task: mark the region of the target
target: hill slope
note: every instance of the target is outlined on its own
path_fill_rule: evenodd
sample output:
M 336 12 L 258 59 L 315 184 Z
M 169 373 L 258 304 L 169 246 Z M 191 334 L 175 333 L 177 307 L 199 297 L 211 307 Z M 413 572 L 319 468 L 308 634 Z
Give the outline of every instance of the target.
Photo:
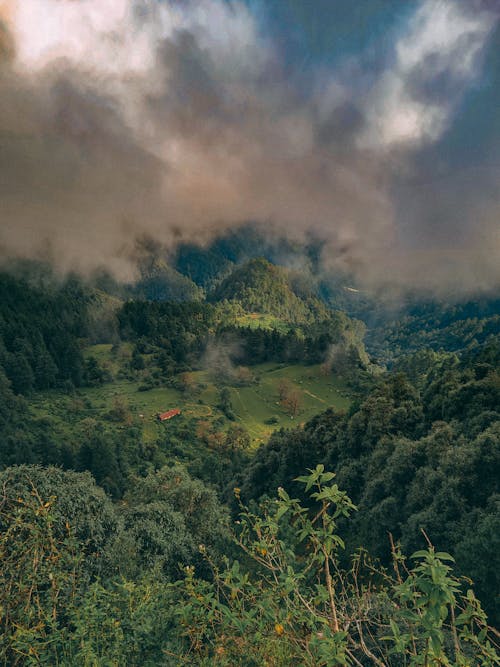
M 134 286 L 132 291 L 135 298 L 140 298 L 153 301 L 168 301 L 172 302 L 193 301 L 198 301 L 203 298 L 203 291 L 189 278 L 170 266 L 162 259 L 153 257 L 147 262 L 143 262 L 141 267 L 141 276 L 138 282 Z
M 297 323 L 305 323 L 328 317 L 328 312 L 323 304 L 311 294 L 307 294 L 302 288 L 300 297 L 293 288 L 292 274 L 284 268 L 273 265 L 263 258 L 251 260 L 245 264 L 235 269 L 210 295 L 210 301 L 225 301 L 237 302 L 245 311 L 272 315 L 288 322 Z

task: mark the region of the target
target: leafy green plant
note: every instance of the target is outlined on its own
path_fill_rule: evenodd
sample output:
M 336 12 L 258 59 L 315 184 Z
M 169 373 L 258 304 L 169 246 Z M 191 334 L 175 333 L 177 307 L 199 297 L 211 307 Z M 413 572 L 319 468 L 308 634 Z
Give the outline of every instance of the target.
M 194 568 L 187 568 L 185 582 L 178 584 L 185 603 L 178 605 L 178 617 L 185 645 L 178 657 L 180 664 L 261 665 L 290 666 L 376 665 L 380 666 L 497 665 L 498 657 L 484 613 L 471 590 L 462 596 L 460 581 L 453 576 L 450 565 L 452 557 L 445 553 L 436 553 L 432 546 L 413 555 L 414 565 L 409 567 L 397 547 L 393 548 L 394 574 L 375 567 L 364 552 L 355 554 L 349 572 L 340 568 L 338 553 L 345 545 L 336 530 L 339 517 L 348 517 L 357 508 L 334 481 L 334 475 L 319 465 L 307 475 L 298 478 L 313 502 L 308 508 L 279 488 L 277 500 L 255 514 L 242 504 L 237 540 L 245 555 L 246 568 L 238 561 L 228 562 L 222 571 L 213 566 L 213 582 L 201 581 L 195 577 Z
M 62 536 L 55 530 L 54 507 L 55 498 L 43 499 L 33 484 L 31 496 L 14 498 L 3 495 L 1 506 L 0 560 L 2 564 L 0 575 L 0 657 L 4 665 L 54 665 L 54 657 L 67 638 L 67 612 L 75 596 L 83 552 L 79 550 L 70 525 L 66 524 L 66 534 Z
M 251 511 L 240 502 L 241 512 L 234 536 L 241 553 L 241 560 L 220 559 L 209 542 L 199 545 L 200 556 L 205 558 L 204 578 L 197 577 L 193 565 L 185 566 L 183 579 L 171 583 L 144 567 L 132 581 L 114 577 L 102 582 L 85 567 L 87 544 L 68 522 L 62 526 L 58 498 L 44 496 L 27 475 L 28 490 L 17 496 L 18 486 L 4 484 L 0 505 L 0 663 L 4 665 L 58 665 L 62 667 L 145 667 L 189 665 L 232 667 L 333 667 L 339 665 L 390 667 L 493 667 L 499 664 L 495 631 L 488 626 L 485 613 L 470 588 L 463 594 L 461 581 L 452 574 L 452 557 L 429 546 L 407 559 L 393 543 L 393 573 L 375 566 L 363 550 L 354 555 L 349 570 L 341 569 L 339 553 L 345 546 L 338 532 L 339 519 L 348 519 L 356 507 L 334 481 L 335 475 L 320 465 L 298 479 L 311 501 L 307 506 L 279 488 L 277 500 L 267 503 L 258 511 Z M 176 470 L 173 476 L 164 470 L 158 479 L 150 476 L 137 483 L 136 493 L 144 501 L 158 497 L 159 492 L 194 511 L 188 515 L 194 520 L 198 487 Z M 206 520 L 205 534 L 208 539 L 214 527 Z

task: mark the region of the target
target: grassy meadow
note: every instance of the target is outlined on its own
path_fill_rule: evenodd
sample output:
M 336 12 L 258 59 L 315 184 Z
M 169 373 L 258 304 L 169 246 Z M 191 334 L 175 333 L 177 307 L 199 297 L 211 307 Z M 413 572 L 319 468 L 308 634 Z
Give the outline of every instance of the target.
M 140 389 L 143 385 L 143 380 L 115 379 L 100 386 L 81 389 L 74 395 L 68 396 L 54 390 L 39 393 L 30 400 L 30 408 L 39 418 L 48 416 L 60 422 L 60 429 L 70 432 L 72 424 L 85 418 L 102 417 L 119 405 L 125 405 L 135 423 L 141 424 L 145 441 L 153 441 L 169 428 L 169 422 L 159 423 L 156 418 L 157 413 L 176 408 L 182 409 L 182 416 L 173 419 L 191 418 L 207 420 L 220 419 L 224 416 L 219 408 L 221 383 L 206 370 L 189 372 L 192 387 L 185 391 L 166 386 L 152 388 L 145 391 Z M 330 407 L 340 410 L 346 410 L 351 402 L 347 388 L 342 381 L 331 375 L 324 375 L 319 366 L 293 365 L 268 363 L 251 367 L 252 383 L 247 386 L 229 386 L 231 406 L 237 422 L 248 431 L 253 445 L 258 446 L 276 429 L 292 426 L 306 422 L 316 414 Z M 118 354 L 111 354 L 111 345 L 97 345 L 90 348 L 87 352 L 106 365 L 113 376 L 117 375 L 124 360 L 129 352 L 125 346 Z M 284 382 L 297 398 L 297 411 L 294 417 L 280 404 L 280 387 Z M 224 428 L 228 428 L 232 422 L 224 418 Z

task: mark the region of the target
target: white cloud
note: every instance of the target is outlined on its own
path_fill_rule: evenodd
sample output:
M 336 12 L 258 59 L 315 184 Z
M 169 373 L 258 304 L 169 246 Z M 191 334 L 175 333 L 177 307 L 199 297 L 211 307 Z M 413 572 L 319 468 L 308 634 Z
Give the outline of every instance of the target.
M 81 2 L 62 0 L 18 0 L 15 6 L 13 28 L 17 46 L 17 57 L 20 65 L 35 71 L 60 58 L 66 59 L 73 64 L 111 74 L 131 70 L 147 68 L 151 62 L 151 34 L 145 35 L 134 23 L 132 19 L 133 6 L 129 0 L 116 0 L 106 3 L 96 0 Z
M 472 80 L 477 70 L 481 53 L 495 24 L 494 17 L 487 11 L 470 13 L 465 6 L 455 0 L 424 0 L 414 15 L 407 29 L 396 42 L 394 64 L 380 77 L 366 103 L 368 122 L 367 130 L 360 138 L 360 145 L 375 148 L 390 148 L 396 146 L 417 145 L 438 139 L 446 128 L 464 89 Z M 455 83 L 455 89 L 447 96 L 443 91 L 433 90 L 435 95 L 425 93 L 425 86 L 437 88 L 440 76 Z M 420 88 L 420 94 L 414 90 L 415 80 Z
M 152 0 L 9 0 L 9 13 L 17 46 L 17 58 L 20 65 L 35 71 L 60 58 L 64 58 L 79 67 L 117 75 L 133 72 L 145 72 L 152 69 L 159 40 L 171 37 L 175 30 L 184 29 L 195 34 L 201 48 L 208 49 L 216 64 L 228 72 L 240 75 L 246 69 L 260 67 L 267 56 L 257 35 L 255 20 L 242 3 L 227 4 L 218 0 L 200 0 L 175 4 Z

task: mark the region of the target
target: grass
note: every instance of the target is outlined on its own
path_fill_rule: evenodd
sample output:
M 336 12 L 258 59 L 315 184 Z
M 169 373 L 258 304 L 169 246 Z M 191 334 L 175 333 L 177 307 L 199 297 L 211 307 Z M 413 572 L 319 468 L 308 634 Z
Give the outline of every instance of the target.
M 88 347 L 85 351 L 85 356 L 92 356 L 103 366 L 111 372 L 113 376 L 117 374 L 121 366 L 125 360 L 130 358 L 132 354 L 132 344 L 124 342 L 120 344 L 119 350 L 116 355 L 112 353 L 112 345 L 108 344 L 99 344 Z
M 332 407 L 338 410 L 347 409 L 351 403 L 346 385 L 336 377 L 322 375 L 319 366 L 291 365 L 269 363 L 254 366 L 250 369 L 256 380 L 251 386 L 229 387 L 233 412 L 236 416 L 236 421 L 248 431 L 254 447 L 266 440 L 275 429 L 302 424 L 318 413 Z M 70 434 L 72 425 L 87 417 L 101 418 L 119 401 L 126 404 L 135 421 L 142 424 L 144 441 L 154 441 L 168 429 L 168 423 L 159 423 L 156 419 L 156 414 L 178 406 L 187 418 L 206 419 L 220 418 L 222 414 L 218 407 L 220 384 L 205 371 L 196 371 L 191 374 L 195 383 L 200 387 L 198 391 L 189 393 L 168 387 L 160 387 L 140 392 L 141 380 L 116 380 L 98 387 L 81 389 L 76 397 L 66 397 L 61 392 L 51 391 L 38 394 L 30 401 L 31 409 L 38 417 L 49 416 L 60 422 L 60 429 Z M 111 352 L 111 345 L 95 345 L 87 352 L 93 355 L 113 373 L 117 372 L 124 357 L 130 352 L 126 349 L 120 349 L 118 360 Z M 299 396 L 299 408 L 296 416 L 292 418 L 279 403 L 279 385 L 285 380 Z M 232 423 L 226 419 L 225 429 Z
M 347 388 L 338 378 L 322 375 L 318 366 L 264 364 L 251 368 L 252 372 L 257 375 L 259 382 L 251 386 L 239 388 L 231 388 L 231 398 L 234 411 L 238 419 L 247 430 L 254 442 L 262 442 L 276 429 L 293 426 L 307 421 L 316 414 L 331 407 L 341 410 L 347 409 L 350 404 Z M 292 418 L 279 403 L 279 386 L 283 379 L 287 381 L 292 389 L 298 393 L 300 400 L 298 414 Z M 274 417 L 278 422 L 271 425 L 265 422 Z
M 248 327 L 254 329 L 261 328 L 278 331 L 285 334 L 290 330 L 290 326 L 288 323 L 281 319 L 268 314 L 258 313 L 249 313 L 235 319 L 239 327 Z

